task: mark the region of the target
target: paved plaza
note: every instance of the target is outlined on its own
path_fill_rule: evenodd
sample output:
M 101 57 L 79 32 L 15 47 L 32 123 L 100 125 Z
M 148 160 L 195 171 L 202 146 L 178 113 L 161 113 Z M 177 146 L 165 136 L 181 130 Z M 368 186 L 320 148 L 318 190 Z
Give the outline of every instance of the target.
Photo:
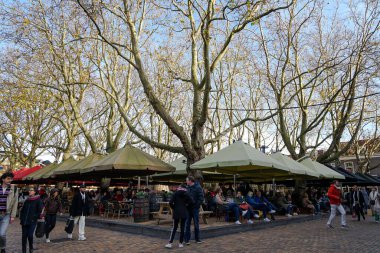
M 87 241 L 77 241 L 77 227 L 75 228 L 74 239 L 70 241 L 65 239 L 64 226 L 64 222 L 57 222 L 57 226 L 51 235 L 52 243 L 46 243 L 41 239 L 35 239 L 35 244 L 36 252 L 47 253 L 64 253 L 79 252 L 88 253 L 93 252 L 102 253 L 125 252 L 151 252 L 155 253 L 166 252 L 267 252 L 359 252 L 379 252 L 380 248 L 380 225 L 367 218 L 367 221 L 357 222 L 348 217 L 349 227 L 346 231 L 338 226 L 338 221 L 339 217 L 334 221 L 335 225 L 335 229 L 329 229 L 325 227 L 326 219 L 317 220 L 274 227 L 257 231 L 244 232 L 228 236 L 222 236 L 204 240 L 204 244 L 196 244 L 192 241 L 190 245 L 179 250 L 177 240 L 173 245 L 173 249 L 165 249 L 166 240 L 146 236 L 134 235 L 105 229 L 86 227 L 86 233 Z M 16 253 L 21 252 L 21 228 L 17 220 L 10 227 L 7 239 L 8 241 L 8 252 Z M 239 225 L 229 224 L 233 226 Z

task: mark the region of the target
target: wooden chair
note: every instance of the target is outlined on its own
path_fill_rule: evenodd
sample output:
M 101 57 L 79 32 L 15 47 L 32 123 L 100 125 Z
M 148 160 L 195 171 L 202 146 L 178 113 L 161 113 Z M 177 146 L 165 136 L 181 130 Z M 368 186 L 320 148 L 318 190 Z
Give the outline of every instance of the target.
M 203 220 L 204 224 L 208 224 L 208 220 L 209 216 L 214 212 L 210 211 L 204 211 L 202 206 L 200 206 L 199 215 L 202 220 Z
M 114 201 L 116 202 L 113 202 L 113 207 L 112 214 L 113 218 L 116 214 L 117 216 L 117 218 L 120 219 L 120 216 L 129 216 L 129 212 L 130 212 L 129 206 L 125 205 L 126 206 L 121 205 L 118 201 Z

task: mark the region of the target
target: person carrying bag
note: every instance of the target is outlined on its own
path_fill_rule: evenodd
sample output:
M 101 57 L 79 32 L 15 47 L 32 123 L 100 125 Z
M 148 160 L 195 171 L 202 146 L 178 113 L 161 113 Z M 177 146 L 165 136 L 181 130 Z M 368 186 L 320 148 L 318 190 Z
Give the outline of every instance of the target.
M 45 219 L 39 219 L 38 218 L 35 232 L 35 236 L 38 238 L 42 238 L 45 234 Z
M 34 248 L 33 247 L 33 237 L 34 231 L 36 227 L 38 219 L 43 217 L 43 203 L 39 195 L 35 195 L 36 191 L 34 187 L 30 187 L 29 192 L 29 197 L 25 202 L 21 210 L 20 215 L 20 223 L 22 227 L 22 253 L 26 253 L 27 245 L 27 240 L 29 243 L 29 253 L 33 253 Z
M 74 218 L 70 216 L 67 220 L 66 223 L 65 228 L 65 232 L 69 234 L 72 234 L 74 226 Z

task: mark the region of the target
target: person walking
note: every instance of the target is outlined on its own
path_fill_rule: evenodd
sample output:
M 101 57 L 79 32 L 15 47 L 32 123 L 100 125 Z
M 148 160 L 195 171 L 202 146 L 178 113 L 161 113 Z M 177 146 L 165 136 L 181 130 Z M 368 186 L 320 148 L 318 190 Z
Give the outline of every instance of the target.
M 50 196 L 46 199 L 45 206 L 45 214 L 46 212 L 45 219 L 45 228 L 46 242 L 49 243 L 50 241 L 49 235 L 50 233 L 54 228 L 56 224 L 56 219 L 57 213 L 61 213 L 59 214 L 62 215 L 62 204 L 59 195 L 59 191 L 57 188 L 53 188 L 50 192 Z
M 331 208 L 330 216 L 327 223 L 327 227 L 330 228 L 334 228 L 331 224 L 336 214 L 337 209 L 340 212 L 341 216 L 341 228 L 347 228 L 346 219 L 346 213 L 341 203 L 341 192 L 340 185 L 338 180 L 335 180 L 330 186 L 327 195 L 329 199 Z
M 363 204 L 362 208 L 365 214 L 367 214 L 367 211 L 369 207 L 369 195 L 367 191 L 366 187 L 360 187 L 360 189 L 359 189 L 362 193 L 364 201 L 364 206 Z
M 375 219 L 376 224 L 377 223 L 379 222 L 380 214 L 380 194 L 377 187 L 372 187 L 372 191 L 370 192 L 369 197 L 372 213 Z
M 351 202 L 353 206 L 353 210 L 355 211 L 358 221 L 360 221 L 360 218 L 362 215 L 363 219 L 364 220 L 365 220 L 365 216 L 363 210 L 363 208 L 365 205 L 364 197 L 361 190 L 359 189 L 358 189 L 357 185 L 354 185 L 353 187 L 353 191 L 351 197 Z
M 11 184 L 12 180 L 13 180 L 14 174 L 10 172 L 5 172 L 1 177 L 0 200 L 0 252 L 5 253 L 6 243 L 6 234 L 9 224 L 13 222 L 16 216 L 18 205 L 18 188 L 14 185 Z
M 191 221 L 194 220 L 194 225 L 195 241 L 198 243 L 202 243 L 201 239 L 200 241 L 199 219 L 199 213 L 200 207 L 204 201 L 204 194 L 202 188 L 198 182 L 195 182 L 195 180 L 193 176 L 188 176 L 186 179 L 187 189 L 189 194 L 192 198 L 194 202 L 193 206 L 189 208 L 189 215 L 186 221 L 185 230 L 185 241 L 186 245 L 190 245 L 191 231 L 190 229 L 191 225 Z
M 169 243 L 164 246 L 167 248 L 172 248 L 172 244 L 179 224 L 180 222 L 180 230 L 179 247 L 182 248 L 183 246 L 185 223 L 189 215 L 189 210 L 194 204 L 193 200 L 187 191 L 185 184 L 178 186 L 176 192 L 172 196 L 169 202 L 170 206 L 173 211 L 173 227 L 170 236 Z
M 80 223 L 79 224 L 79 236 L 77 240 L 82 241 L 86 240 L 85 233 L 85 217 L 89 215 L 89 199 L 88 195 L 86 191 L 86 187 L 83 183 L 79 188 L 80 188 L 78 193 L 73 197 L 72 203 L 70 209 L 70 216 L 75 218 L 74 219 L 74 224 Z M 72 234 L 68 234 L 68 238 L 72 240 Z
M 377 196 L 378 190 L 376 187 L 372 187 L 371 192 L 369 194 L 369 206 L 371 210 L 373 218 L 375 216 L 375 212 L 374 208 Z
M 22 253 L 26 253 L 27 245 L 27 240 L 29 243 L 29 253 L 32 253 L 34 249 L 33 246 L 33 236 L 35 228 L 37 223 L 37 219 L 42 217 L 43 207 L 43 203 L 39 195 L 36 195 L 36 189 L 33 187 L 29 187 L 29 194 L 28 198 L 21 209 L 20 214 L 20 223 L 22 227 Z

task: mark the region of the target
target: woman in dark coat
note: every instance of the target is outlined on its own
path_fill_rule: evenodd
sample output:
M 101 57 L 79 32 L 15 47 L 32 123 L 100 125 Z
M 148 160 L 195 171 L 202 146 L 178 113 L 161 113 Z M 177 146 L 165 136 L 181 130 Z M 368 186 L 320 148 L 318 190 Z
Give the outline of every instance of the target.
M 46 242 L 49 243 L 50 241 L 49 235 L 50 233 L 54 228 L 56 224 L 56 219 L 57 213 L 61 213 L 59 214 L 62 215 L 62 204 L 59 195 L 59 191 L 57 188 L 53 188 L 50 192 L 50 196 L 47 199 L 45 203 L 45 214 L 46 212 L 45 219 L 45 228 Z
M 37 223 L 37 219 L 42 216 L 43 207 L 43 203 L 39 195 L 35 195 L 36 191 L 34 187 L 30 187 L 29 190 L 29 198 L 25 201 L 20 213 L 20 223 L 22 226 L 22 253 L 26 253 L 26 249 L 27 239 L 29 242 L 29 253 L 33 253 L 33 234 Z
M 164 246 L 167 248 L 172 248 L 172 244 L 179 224 L 180 222 L 180 239 L 179 248 L 183 247 L 184 231 L 185 227 L 185 223 L 188 216 L 189 215 L 188 208 L 193 206 L 194 202 L 188 193 L 185 185 L 182 185 L 177 188 L 177 191 L 173 194 L 169 203 L 172 209 L 173 217 L 173 226 L 170 238 L 169 243 Z

